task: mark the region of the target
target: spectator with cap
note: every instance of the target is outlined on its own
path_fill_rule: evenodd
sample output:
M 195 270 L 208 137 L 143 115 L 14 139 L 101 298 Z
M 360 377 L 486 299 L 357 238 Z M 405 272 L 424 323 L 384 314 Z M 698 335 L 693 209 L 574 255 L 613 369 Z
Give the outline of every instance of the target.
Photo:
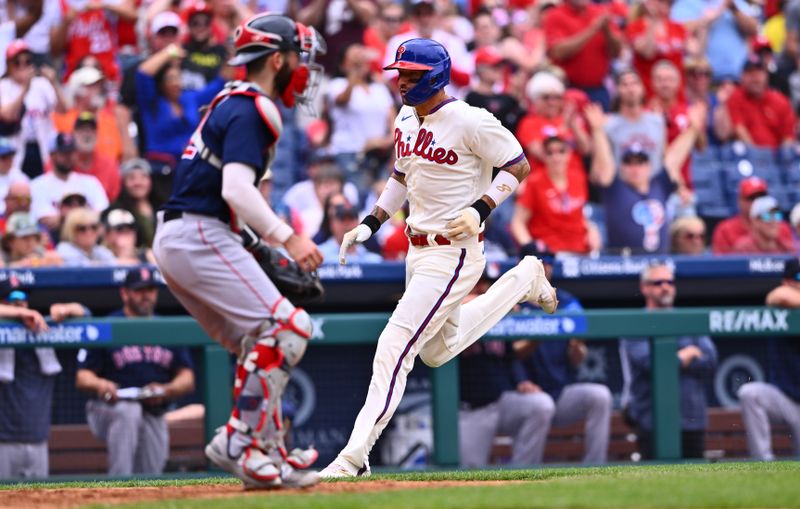
M 615 250 L 626 249 L 640 253 L 667 253 L 669 249 L 668 234 L 669 219 L 665 203 L 674 189 L 683 203 L 691 202 L 692 195 L 682 177 L 681 168 L 688 156 L 704 123 L 706 114 L 705 104 L 699 103 L 692 106 L 688 112 L 690 127 L 678 136 L 666 151 L 663 162 L 652 160 L 643 146 L 634 143 L 625 149 L 619 167 L 615 163 L 606 131 L 605 117 L 597 105 L 585 107 L 585 114 L 592 128 L 595 151 L 590 175 L 590 179 L 601 188 L 601 200 L 607 220 L 608 243 L 607 248 Z M 660 166 L 660 170 L 652 171 Z
M 14 4 L 13 8 L 3 9 L 0 13 L 0 52 L 4 52 L 7 46 L 16 39 L 25 39 L 30 43 L 34 43 L 36 47 L 33 51 L 40 54 L 35 55 L 37 61 L 41 63 L 42 52 L 42 45 L 49 46 L 49 34 L 45 27 L 47 22 L 43 19 L 49 16 L 43 16 L 43 0 L 31 0 L 24 3 Z M 0 75 L 4 75 L 7 71 L 5 62 L 0 58 Z
M 758 177 L 749 177 L 742 180 L 739 185 L 738 196 L 737 200 L 739 211 L 736 216 L 724 220 L 715 227 L 712 238 L 712 250 L 714 254 L 725 254 L 734 253 L 734 246 L 743 239 L 748 237 L 752 225 L 751 210 L 754 200 L 767 195 L 768 190 L 766 181 Z M 780 244 L 784 245 L 791 242 L 791 232 L 789 227 L 781 221 L 779 229 Z
M 0 218 L 0 236 L 4 233 L 7 220 L 14 212 L 30 212 L 32 199 L 30 186 L 27 181 L 20 180 L 15 182 L 10 185 L 4 198 L 4 210 Z
M 585 0 L 565 0 L 564 2 L 546 11 L 543 20 L 543 28 L 548 47 L 548 54 L 554 63 L 565 70 L 569 84 L 586 92 L 592 101 L 600 103 L 606 111 L 610 105 L 610 98 L 604 82 L 611 68 L 611 62 L 620 55 L 623 45 L 622 37 L 612 20 L 612 16 L 605 5 L 596 4 Z
M 150 22 L 147 41 L 148 45 L 148 53 L 132 61 L 130 66 L 125 69 L 120 89 L 120 102 L 116 106 L 115 110 L 121 131 L 127 132 L 128 127 L 132 122 L 136 124 L 136 145 L 130 138 L 122 137 L 123 143 L 123 160 L 143 155 L 145 151 L 147 135 L 141 114 L 137 97 L 136 78 L 139 65 L 148 55 L 157 53 L 169 46 L 179 44 L 179 36 L 182 23 L 180 18 L 175 12 L 166 11 L 155 14 Z
M 542 142 L 556 133 L 560 133 L 573 148 L 570 154 L 570 165 L 583 170 L 582 157 L 591 153 L 591 141 L 578 107 L 574 101 L 567 99 L 565 95 L 566 89 L 562 81 L 553 73 L 546 71 L 539 71 L 526 84 L 526 95 L 531 104 L 529 112 L 520 120 L 516 135 L 528 155 L 532 168 L 541 167 L 546 161 Z
M 146 263 L 156 264 L 150 249 L 138 248 L 136 220 L 132 213 L 124 209 L 118 208 L 116 209 L 109 209 L 105 215 L 104 224 L 104 245 L 115 255 L 118 265 L 136 265 Z
M 326 210 L 326 214 L 331 235 L 326 241 L 319 245 L 319 249 L 325 259 L 331 261 L 336 261 L 342 241 L 345 234 L 357 226 L 359 221 L 358 210 L 348 203 L 329 206 L 331 210 Z M 366 247 L 361 243 L 350 248 L 347 253 L 348 259 L 356 263 L 378 263 L 382 261 L 382 257 L 378 254 L 368 251 Z
M 391 92 L 383 82 L 373 80 L 366 48 L 360 44 L 351 44 L 344 52 L 340 67 L 343 76 L 337 77 L 329 82 L 326 94 L 326 105 L 331 124 L 328 151 L 335 158 L 347 181 L 353 182 L 365 195 L 372 181 L 379 177 L 379 172 L 390 158 L 394 142 L 396 110 Z
M 31 210 L 35 219 L 51 230 L 59 227 L 62 218 L 59 213 L 59 206 L 67 190 L 78 190 L 87 200 L 89 207 L 98 212 L 108 207 L 108 199 L 102 185 L 94 176 L 81 174 L 73 171 L 76 146 L 74 137 L 70 135 L 58 134 L 51 150 L 52 171 L 35 178 L 31 183 L 32 201 Z
M 763 59 L 756 55 L 750 55 L 744 65 L 741 75 L 740 85 L 735 89 L 726 103 L 734 128 L 736 138 L 750 145 L 775 149 L 785 145 L 791 145 L 795 138 L 795 129 L 796 117 L 789 100 L 779 92 L 769 88 L 768 73 Z
M 694 216 L 684 216 L 673 220 L 670 226 L 671 253 L 698 256 L 708 254 L 708 250 L 705 243 L 706 239 L 706 230 L 705 223 L 700 217 Z
M 60 221 L 57 227 L 49 230 L 51 240 L 54 245 L 58 245 L 63 228 L 64 221 L 71 211 L 79 208 L 83 208 L 87 207 L 87 201 L 86 196 L 79 190 L 69 188 L 65 190 L 58 207 L 58 212 Z
M 73 161 L 75 172 L 96 177 L 103 187 L 109 201 L 114 201 L 119 194 L 121 185 L 119 165 L 115 159 L 107 156 L 99 150 L 98 139 L 98 124 L 96 115 L 88 110 L 80 113 L 76 119 L 74 127 L 74 136 L 76 149 Z
M 513 343 L 515 354 L 523 360 L 516 362 L 514 367 L 517 391 L 531 396 L 534 412 L 543 423 L 535 428 L 533 441 L 537 444 L 534 463 L 541 462 L 550 425 L 564 426 L 584 421 L 584 463 L 601 464 L 607 461 L 612 405 L 612 397 L 609 388 L 603 384 L 577 382 L 578 369 L 586 358 L 588 350 L 584 340 L 573 338 L 566 341 L 548 341 L 520 340 Z M 546 278 L 551 279 L 553 268 L 554 256 L 543 243 L 534 243 L 523 248 L 520 256 L 535 255 L 543 261 Z M 560 310 L 568 312 L 582 312 L 583 308 L 576 296 L 557 288 L 557 298 Z M 530 313 L 534 306 L 524 302 L 521 306 L 522 313 Z
M 216 43 L 213 39 L 212 27 L 213 9 L 211 4 L 203 0 L 191 0 L 183 10 L 182 14 L 188 28 L 188 36 L 183 45 L 186 55 L 182 63 L 182 82 L 184 90 L 201 90 L 218 77 L 221 69 L 227 57 L 227 50 L 222 44 Z
M 56 113 L 53 117 L 57 131 L 66 134 L 73 134 L 80 115 L 93 114 L 96 122 L 97 140 L 97 152 L 114 161 L 119 161 L 122 154 L 122 144 L 121 131 L 116 118 L 113 104 L 107 97 L 105 89 L 105 79 L 101 71 L 91 66 L 85 66 L 77 69 L 70 77 L 66 87 L 68 96 L 72 97 L 72 108 L 60 114 Z
M 55 378 L 63 370 L 53 348 L 1 348 L 0 353 L 0 452 L 0 479 L 48 477 L 49 473 L 48 440 Z M 50 315 L 46 318 L 28 307 L 28 294 L 12 276 L 0 282 L 0 318 L 20 321 L 32 334 L 48 330 L 47 319 L 57 323 L 70 318 L 90 316 L 89 310 L 78 303 L 55 303 L 50 306 Z
M 767 353 L 769 361 L 768 366 L 767 381 L 753 381 L 743 384 L 737 392 L 747 436 L 748 449 L 753 459 L 770 461 L 775 459 L 772 447 L 770 425 L 781 423 L 789 427 L 795 456 L 800 456 L 800 344 L 795 337 L 768 338 Z M 786 261 L 781 285 L 769 292 L 766 298 L 766 305 L 788 309 L 800 309 L 800 260 L 794 258 Z
M 512 132 L 516 132 L 520 117 L 520 110 L 518 101 L 512 96 L 504 92 L 498 92 L 498 88 L 502 89 L 503 74 L 507 66 L 501 54 L 494 47 L 489 46 L 475 50 L 475 71 L 476 81 L 464 99 L 466 103 L 479 108 L 484 108 L 495 116 L 505 128 Z
M 750 228 L 747 234 L 739 238 L 733 243 L 731 252 L 741 254 L 769 254 L 790 253 L 794 252 L 794 244 L 789 236 L 782 235 L 782 231 L 788 229 L 782 212 L 776 199 L 770 196 L 762 196 L 753 200 L 750 210 Z
M 70 2 L 62 2 L 62 18 L 60 23 L 51 30 L 51 48 L 53 56 L 58 57 L 63 54 L 66 68 L 66 79 L 76 69 L 79 61 L 88 54 L 94 55 L 100 63 L 104 76 L 113 81 L 118 81 L 120 77 L 118 61 L 118 40 L 116 32 L 116 17 L 135 21 L 138 15 L 134 0 L 102 0 L 98 2 L 79 3 L 77 8 Z
M 29 183 L 29 178 L 14 164 L 15 156 L 17 150 L 15 142 L 11 138 L 5 137 L 0 137 L 0 198 L 4 198 L 8 193 L 11 185 L 16 182 L 22 182 Z M 4 211 L 3 205 L 0 203 L 0 214 Z
M 101 226 L 98 213 L 88 208 L 83 207 L 72 210 L 66 215 L 61 231 L 60 242 L 56 245 L 56 250 L 63 260 L 65 266 L 76 267 L 101 266 L 112 266 L 117 264 L 114 254 L 107 248 L 99 244 L 99 239 Z
M 348 202 L 352 204 L 359 203 L 359 194 L 357 188 L 351 183 L 345 183 L 341 170 L 332 158 L 321 158 L 309 164 L 308 173 L 309 179 L 297 183 L 288 190 L 283 197 L 283 206 L 289 211 L 290 223 L 296 231 L 312 237 L 318 232 L 324 215 L 323 205 L 327 197 L 334 192 L 342 192 L 346 197 Z
M 87 420 L 93 435 L 108 445 L 108 475 L 127 476 L 134 474 L 158 474 L 164 471 L 169 452 L 169 437 L 167 424 L 164 417 L 172 402 L 194 391 L 194 376 L 191 355 L 185 347 L 129 346 L 106 349 L 81 349 L 78 354 L 78 368 L 75 379 L 77 388 L 92 395 L 86 405 Z M 108 316 L 139 320 L 153 318 L 158 295 L 157 279 L 152 270 L 144 267 L 130 269 L 120 290 L 123 307 Z
M 226 78 L 232 77 L 230 67 L 226 66 L 225 77 L 217 77 L 200 90 L 186 90 L 182 89 L 180 62 L 186 55 L 185 49 L 173 44 L 150 56 L 138 66 L 136 77 L 136 97 L 146 135 L 144 156 L 153 166 L 157 164 L 160 171 L 153 175 L 154 198 L 157 206 L 166 201 L 172 186 L 172 172 L 192 134 L 201 120 L 200 108 L 210 103 L 216 95 L 223 88 Z
M 515 241 L 522 246 L 535 241 L 544 242 L 556 252 L 568 252 L 584 254 L 600 248 L 597 238 L 590 235 L 590 229 L 583 214 L 583 208 L 588 198 L 588 182 L 582 166 L 572 164 L 572 149 L 562 133 L 556 132 L 543 140 L 542 151 L 545 159 L 544 170 L 532 173 L 526 180 L 518 193 L 510 225 L 510 229 Z
M 151 199 L 152 190 L 151 167 L 146 160 L 139 158 L 133 158 L 123 163 L 121 167 L 122 181 L 122 188 L 118 199 L 112 204 L 111 208 L 118 208 L 128 210 L 136 219 L 137 229 L 139 233 L 139 246 L 146 247 L 151 246 L 155 230 L 155 211 Z
M 59 255 L 53 250 L 48 248 L 46 239 L 40 227 L 28 212 L 15 212 L 7 220 L 5 233 L 0 241 L 0 247 L 2 247 L 2 255 L 5 265 L 11 267 L 28 267 L 59 266 L 63 263 Z
M 623 154 L 629 147 L 635 145 L 643 148 L 647 153 L 654 166 L 652 171 L 657 171 L 663 160 L 666 140 L 666 127 L 663 116 L 645 109 L 645 93 L 643 84 L 639 75 L 634 70 L 625 70 L 618 75 L 616 79 L 617 95 L 614 100 L 613 113 L 609 114 L 605 129 L 613 150 L 615 164 L 620 165 Z
M 429 38 L 441 43 L 446 49 L 451 59 L 451 70 L 450 85 L 446 89 L 452 96 L 454 87 L 464 87 L 468 85 L 474 70 L 474 63 L 472 57 L 468 52 L 464 41 L 457 36 L 441 28 L 440 21 L 439 8 L 433 0 L 412 0 L 410 8 L 410 29 L 398 34 L 388 41 L 383 63 L 383 67 L 387 66 L 395 60 L 397 50 L 403 42 L 413 38 Z M 383 76 L 388 80 L 397 77 L 390 71 L 385 71 Z
M 61 112 L 66 110 L 66 103 L 56 78 L 55 70 L 49 67 L 40 67 L 38 76 L 33 63 L 32 53 L 24 41 L 16 40 L 6 50 L 7 73 L 0 81 L 0 118 L 5 122 L 21 122 L 19 135 L 14 138 L 19 149 L 15 159 L 16 164 L 31 178 L 40 175 L 49 164 L 48 148 L 55 135 L 55 129 L 50 115 L 55 111 Z
M 670 15 L 672 21 L 682 24 L 688 32 L 704 44 L 699 51 L 705 54 L 712 66 L 714 80 L 719 81 L 725 78 L 738 75 L 748 55 L 748 40 L 757 34 L 760 11 L 758 6 L 744 0 L 677 0 L 672 4 Z
M 683 336 L 678 338 L 676 357 L 679 369 L 681 440 L 683 458 L 703 458 L 705 449 L 705 431 L 708 426 L 706 388 L 717 367 L 718 355 L 714 343 L 709 336 Z M 623 368 L 624 381 L 622 406 L 636 427 L 638 447 L 643 459 L 652 459 L 654 448 L 652 442 L 654 422 L 651 385 L 652 373 L 650 343 L 649 338 L 629 338 L 620 338 L 620 355 Z M 671 310 L 677 293 L 674 272 L 669 266 L 659 262 L 646 267 L 640 274 L 640 291 L 645 300 L 645 310 L 653 312 Z

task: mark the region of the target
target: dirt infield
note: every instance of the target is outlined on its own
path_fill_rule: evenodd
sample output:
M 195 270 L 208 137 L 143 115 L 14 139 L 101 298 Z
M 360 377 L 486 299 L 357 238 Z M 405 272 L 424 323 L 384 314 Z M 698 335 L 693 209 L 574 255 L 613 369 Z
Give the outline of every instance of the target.
M 319 493 L 368 492 L 436 487 L 450 487 L 511 484 L 525 481 L 402 481 L 380 480 L 382 481 L 326 483 L 304 490 L 244 491 L 241 486 L 229 484 L 164 487 L 96 488 L 70 488 L 6 490 L 0 491 L 0 506 L 4 509 L 73 509 L 92 504 L 121 504 L 170 499 L 206 499 L 225 498 L 237 496 L 268 496 L 272 494 L 300 494 Z

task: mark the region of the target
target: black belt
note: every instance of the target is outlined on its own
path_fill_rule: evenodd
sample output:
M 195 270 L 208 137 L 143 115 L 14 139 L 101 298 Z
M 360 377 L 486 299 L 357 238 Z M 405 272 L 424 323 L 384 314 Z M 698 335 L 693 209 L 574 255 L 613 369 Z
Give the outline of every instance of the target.
M 182 218 L 184 213 L 183 211 L 175 210 L 166 210 L 163 216 L 163 220 L 164 222 L 168 222 L 173 220 Z

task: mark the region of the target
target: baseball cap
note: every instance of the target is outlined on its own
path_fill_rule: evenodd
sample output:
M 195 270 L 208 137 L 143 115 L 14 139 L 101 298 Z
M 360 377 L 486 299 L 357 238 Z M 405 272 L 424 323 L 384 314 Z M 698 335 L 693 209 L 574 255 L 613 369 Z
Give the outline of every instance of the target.
M 83 207 L 87 205 L 87 198 L 80 189 L 74 188 L 66 188 L 62 194 L 62 197 L 60 203 L 63 205 L 75 205 Z M 71 201 L 73 203 L 65 203 Z
M 76 119 L 74 125 L 74 129 L 87 126 L 93 129 L 97 129 L 97 122 L 96 117 L 93 112 L 88 111 L 84 111 L 79 114 Z
M 121 165 L 120 170 L 122 177 L 134 171 L 142 171 L 148 175 L 152 173 L 152 168 L 150 164 L 147 160 L 140 158 L 133 158 L 126 161 Z
M 355 208 L 348 204 L 339 204 L 334 207 L 334 217 L 340 219 L 344 219 L 348 218 L 353 219 L 358 219 L 358 212 Z
M 750 218 L 754 219 L 762 215 L 779 209 L 779 205 L 776 199 L 770 196 L 761 196 L 753 201 L 750 212 Z
M 756 54 L 750 54 L 745 62 L 743 67 L 743 71 L 746 71 L 754 69 L 766 69 L 766 63 L 760 55 Z
M 123 286 L 126 288 L 135 290 L 140 289 L 157 287 L 158 284 L 155 278 L 155 271 L 147 267 L 138 267 L 130 270 L 126 276 Z
M 67 152 L 71 152 L 75 151 L 75 143 L 74 138 L 71 134 L 61 133 L 57 135 L 55 140 L 51 148 L 51 152 L 57 152 L 62 153 Z
M 482 65 L 494 66 L 500 64 L 504 60 L 501 54 L 492 46 L 487 46 L 479 49 L 475 52 L 475 66 Z
M 552 140 L 556 140 L 565 141 L 568 137 L 567 133 L 564 129 L 559 126 L 553 125 L 546 125 L 542 128 L 543 140 L 543 144 L 546 144 Z
M 183 18 L 187 20 L 191 19 L 195 15 L 200 14 L 213 15 L 213 10 L 212 6 L 208 3 L 202 0 L 198 0 L 190 3 L 184 8 L 182 12 Z
M 165 28 L 175 28 L 176 30 L 180 30 L 182 23 L 180 16 L 174 12 L 170 11 L 163 11 L 156 15 L 151 22 L 150 27 L 150 34 L 156 34 Z
M 136 221 L 132 213 L 124 209 L 118 208 L 110 211 L 107 215 L 105 221 L 108 227 L 115 228 L 122 226 L 128 226 L 135 227 Z
M 640 163 L 649 161 L 649 155 L 642 144 L 634 143 L 624 149 L 621 158 L 622 164 Z
M 68 82 L 68 86 L 73 89 L 78 87 L 91 85 L 99 82 L 104 79 L 103 73 L 95 67 L 86 66 L 88 67 L 83 67 L 76 70 L 70 75 Z
M 17 291 L 22 287 L 17 277 L 11 272 L 6 279 L 0 280 L 0 300 L 8 300 L 12 292 Z
M 769 40 L 766 36 L 762 35 L 758 35 L 752 39 L 751 48 L 754 53 L 758 54 L 762 51 L 767 51 L 772 52 L 772 46 Z
M 743 198 L 750 198 L 757 194 L 760 195 L 766 195 L 768 190 L 766 181 L 759 177 L 749 177 L 742 180 L 739 185 L 739 196 Z
M 9 154 L 13 154 L 17 152 L 16 146 L 11 138 L 5 137 L 0 137 L 0 157 Z
M 784 270 L 783 279 L 792 279 L 800 282 L 800 259 L 796 258 L 791 259 L 786 261 L 784 265 Z
M 9 44 L 6 49 L 6 60 L 9 61 L 13 59 L 21 53 L 26 52 L 31 52 L 31 51 L 28 45 L 24 40 L 20 39 L 16 39 Z
M 32 235 L 39 235 L 41 232 L 36 222 L 29 212 L 15 212 L 9 216 L 6 225 L 5 237 L 24 237 Z

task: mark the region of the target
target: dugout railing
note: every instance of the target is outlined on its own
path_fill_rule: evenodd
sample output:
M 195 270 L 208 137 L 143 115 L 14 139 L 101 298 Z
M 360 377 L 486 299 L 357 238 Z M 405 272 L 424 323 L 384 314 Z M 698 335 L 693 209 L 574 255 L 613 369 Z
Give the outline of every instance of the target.
M 678 336 L 710 335 L 716 340 L 734 337 L 800 336 L 800 311 L 758 307 L 720 307 L 716 308 L 688 308 L 651 312 L 633 309 L 599 310 L 551 315 L 509 315 L 486 335 L 485 339 L 513 340 L 530 338 L 556 340 L 578 337 L 593 340 L 627 337 L 649 337 L 651 342 L 654 425 L 654 455 L 657 460 L 672 461 L 681 459 L 679 383 L 679 367 L 676 355 Z M 208 439 L 216 428 L 226 421 L 231 407 L 231 358 L 225 350 L 207 337 L 194 320 L 187 317 L 161 317 L 150 319 L 93 319 L 72 321 L 53 326 L 49 332 L 35 335 L 15 323 L 0 322 L 0 346 L 17 348 L 47 346 L 59 348 L 87 348 L 134 345 L 188 346 L 201 348 L 205 377 L 213 372 L 214 382 L 204 384 L 205 428 Z M 431 371 L 434 449 L 433 454 L 434 464 L 441 466 L 458 466 L 458 416 L 459 400 L 458 359 Z M 313 314 L 315 330 L 311 348 L 375 343 L 388 318 L 387 313 L 357 313 L 353 314 Z

